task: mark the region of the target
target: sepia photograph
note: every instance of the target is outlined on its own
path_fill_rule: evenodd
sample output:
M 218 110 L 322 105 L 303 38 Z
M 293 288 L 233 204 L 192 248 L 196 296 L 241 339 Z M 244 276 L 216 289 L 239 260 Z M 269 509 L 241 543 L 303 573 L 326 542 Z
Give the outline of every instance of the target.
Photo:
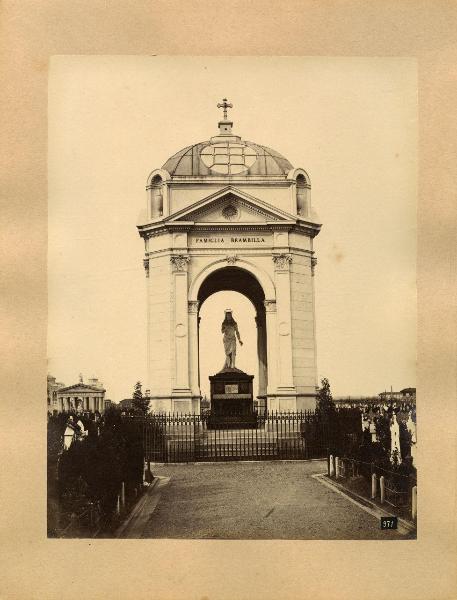
M 416 404 L 416 270 L 418 126 L 417 60 L 405 57 L 66 56 L 50 58 L 48 97 L 48 172 L 47 537 L 52 538 L 271 540 L 416 540 L 417 534 L 418 460 Z

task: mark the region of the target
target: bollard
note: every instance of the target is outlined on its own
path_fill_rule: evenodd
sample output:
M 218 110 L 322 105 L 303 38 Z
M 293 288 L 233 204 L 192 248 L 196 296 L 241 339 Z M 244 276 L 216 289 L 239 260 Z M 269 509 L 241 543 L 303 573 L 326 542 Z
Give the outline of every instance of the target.
M 333 455 L 330 455 L 329 460 L 329 476 L 332 477 L 335 475 L 335 468 L 334 459 Z
M 339 462 L 339 457 L 335 457 L 335 476 L 337 480 L 339 476 L 339 471 L 340 467 Z
M 371 497 L 373 500 L 376 496 L 377 486 L 377 476 L 374 472 L 372 475 L 372 480 Z
M 116 513 L 119 517 L 121 511 L 120 506 L 120 497 L 118 494 L 117 498 L 116 509 Z
M 124 510 L 126 502 L 125 487 L 125 482 L 122 482 L 121 487 L 121 501 L 122 507 Z
M 412 487 L 412 518 L 414 521 L 417 517 L 417 486 Z
M 381 504 L 383 504 L 385 500 L 385 480 L 384 476 L 381 476 L 380 479 L 380 500 Z

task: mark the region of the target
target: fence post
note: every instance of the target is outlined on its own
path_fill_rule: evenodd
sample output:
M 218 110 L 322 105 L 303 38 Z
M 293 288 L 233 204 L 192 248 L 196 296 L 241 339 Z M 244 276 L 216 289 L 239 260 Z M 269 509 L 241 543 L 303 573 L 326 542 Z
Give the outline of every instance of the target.
M 117 498 L 116 509 L 116 513 L 119 517 L 121 511 L 120 506 L 120 497 L 118 494 Z
M 335 469 L 334 456 L 331 454 L 329 458 L 329 476 L 332 477 L 335 475 Z
M 70 518 L 70 531 L 75 531 L 77 528 L 78 522 L 78 518 L 75 512 L 72 512 Z
M 385 500 L 385 480 L 384 476 L 381 476 L 380 479 L 380 500 L 381 504 L 383 504 Z
M 411 510 L 412 515 L 412 519 L 415 520 L 417 517 L 417 486 L 412 487 L 412 512 Z
M 371 496 L 371 497 L 373 500 L 376 496 L 377 486 L 377 477 L 376 473 L 373 473 L 372 476 Z
M 151 483 L 154 477 L 151 471 L 150 465 L 150 461 L 148 459 L 147 464 L 147 466 L 145 470 L 144 477 L 144 481 L 149 484 L 150 483 Z
M 122 482 L 121 487 L 121 501 L 122 509 L 126 508 L 125 507 L 126 502 L 125 487 L 125 482 Z
M 338 479 L 340 474 L 340 468 L 339 461 L 339 457 L 335 457 L 335 478 Z

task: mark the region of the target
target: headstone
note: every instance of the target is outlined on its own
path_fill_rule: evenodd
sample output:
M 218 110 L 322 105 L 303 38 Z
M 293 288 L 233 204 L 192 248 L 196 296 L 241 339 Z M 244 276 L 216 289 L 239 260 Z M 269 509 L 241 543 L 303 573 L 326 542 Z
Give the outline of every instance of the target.
M 83 422 L 79 419 L 77 422 L 77 424 L 80 429 L 80 434 L 82 438 L 86 436 L 87 436 L 88 432 L 85 428 Z
M 68 424 L 65 430 L 64 435 L 64 449 L 68 449 L 71 445 L 73 442 L 75 438 L 75 430 Z
M 416 428 L 416 424 L 413 418 L 413 414 L 410 410 L 406 424 L 406 426 L 411 437 L 411 441 L 410 452 L 413 463 L 413 465 L 417 470 L 417 445 Z
M 394 414 L 392 417 L 390 426 L 391 440 L 391 462 L 395 461 L 395 456 L 399 465 L 402 461 L 400 446 L 400 435 L 399 424 L 397 420 L 397 416 Z
M 376 426 L 374 422 L 375 421 L 371 421 L 369 425 L 369 430 L 371 435 L 371 439 L 372 443 L 378 442 L 377 441 L 377 437 Z

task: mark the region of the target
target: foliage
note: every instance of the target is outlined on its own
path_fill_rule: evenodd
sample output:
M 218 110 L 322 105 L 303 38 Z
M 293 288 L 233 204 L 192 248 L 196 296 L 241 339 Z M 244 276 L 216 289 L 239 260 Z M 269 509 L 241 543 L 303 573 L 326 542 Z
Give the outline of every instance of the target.
M 326 377 L 321 380 L 321 386 L 318 390 L 316 401 L 316 412 L 319 417 L 325 417 L 329 418 L 334 413 L 336 409 L 335 404 L 333 400 L 330 388 L 329 380 Z
M 135 385 L 134 389 L 133 398 L 133 413 L 137 415 L 143 415 L 143 416 L 147 415 L 149 411 L 149 407 L 150 399 L 143 396 L 142 389 L 142 385 L 139 380 Z
M 125 483 L 127 495 L 142 485 L 143 475 L 143 451 L 141 433 L 135 419 L 122 418 L 118 407 L 109 407 L 103 418 L 94 428 L 91 434 L 85 437 L 77 438 L 68 449 L 61 452 L 58 467 L 58 491 L 61 504 L 65 511 L 79 513 L 92 502 L 99 505 L 102 515 L 109 516 L 113 514 L 122 483 Z M 69 415 L 59 416 L 54 420 L 60 422 L 60 442 L 62 448 L 62 438 Z
M 400 421 L 399 426 L 400 433 L 399 434 L 400 450 L 402 457 L 406 458 L 411 456 L 411 450 L 412 438 L 411 434 L 406 425 L 405 421 Z
M 375 424 L 377 437 L 383 449 L 387 458 L 389 456 L 391 447 L 391 438 L 390 425 L 391 417 L 390 413 L 386 413 L 378 416 L 375 420 Z

